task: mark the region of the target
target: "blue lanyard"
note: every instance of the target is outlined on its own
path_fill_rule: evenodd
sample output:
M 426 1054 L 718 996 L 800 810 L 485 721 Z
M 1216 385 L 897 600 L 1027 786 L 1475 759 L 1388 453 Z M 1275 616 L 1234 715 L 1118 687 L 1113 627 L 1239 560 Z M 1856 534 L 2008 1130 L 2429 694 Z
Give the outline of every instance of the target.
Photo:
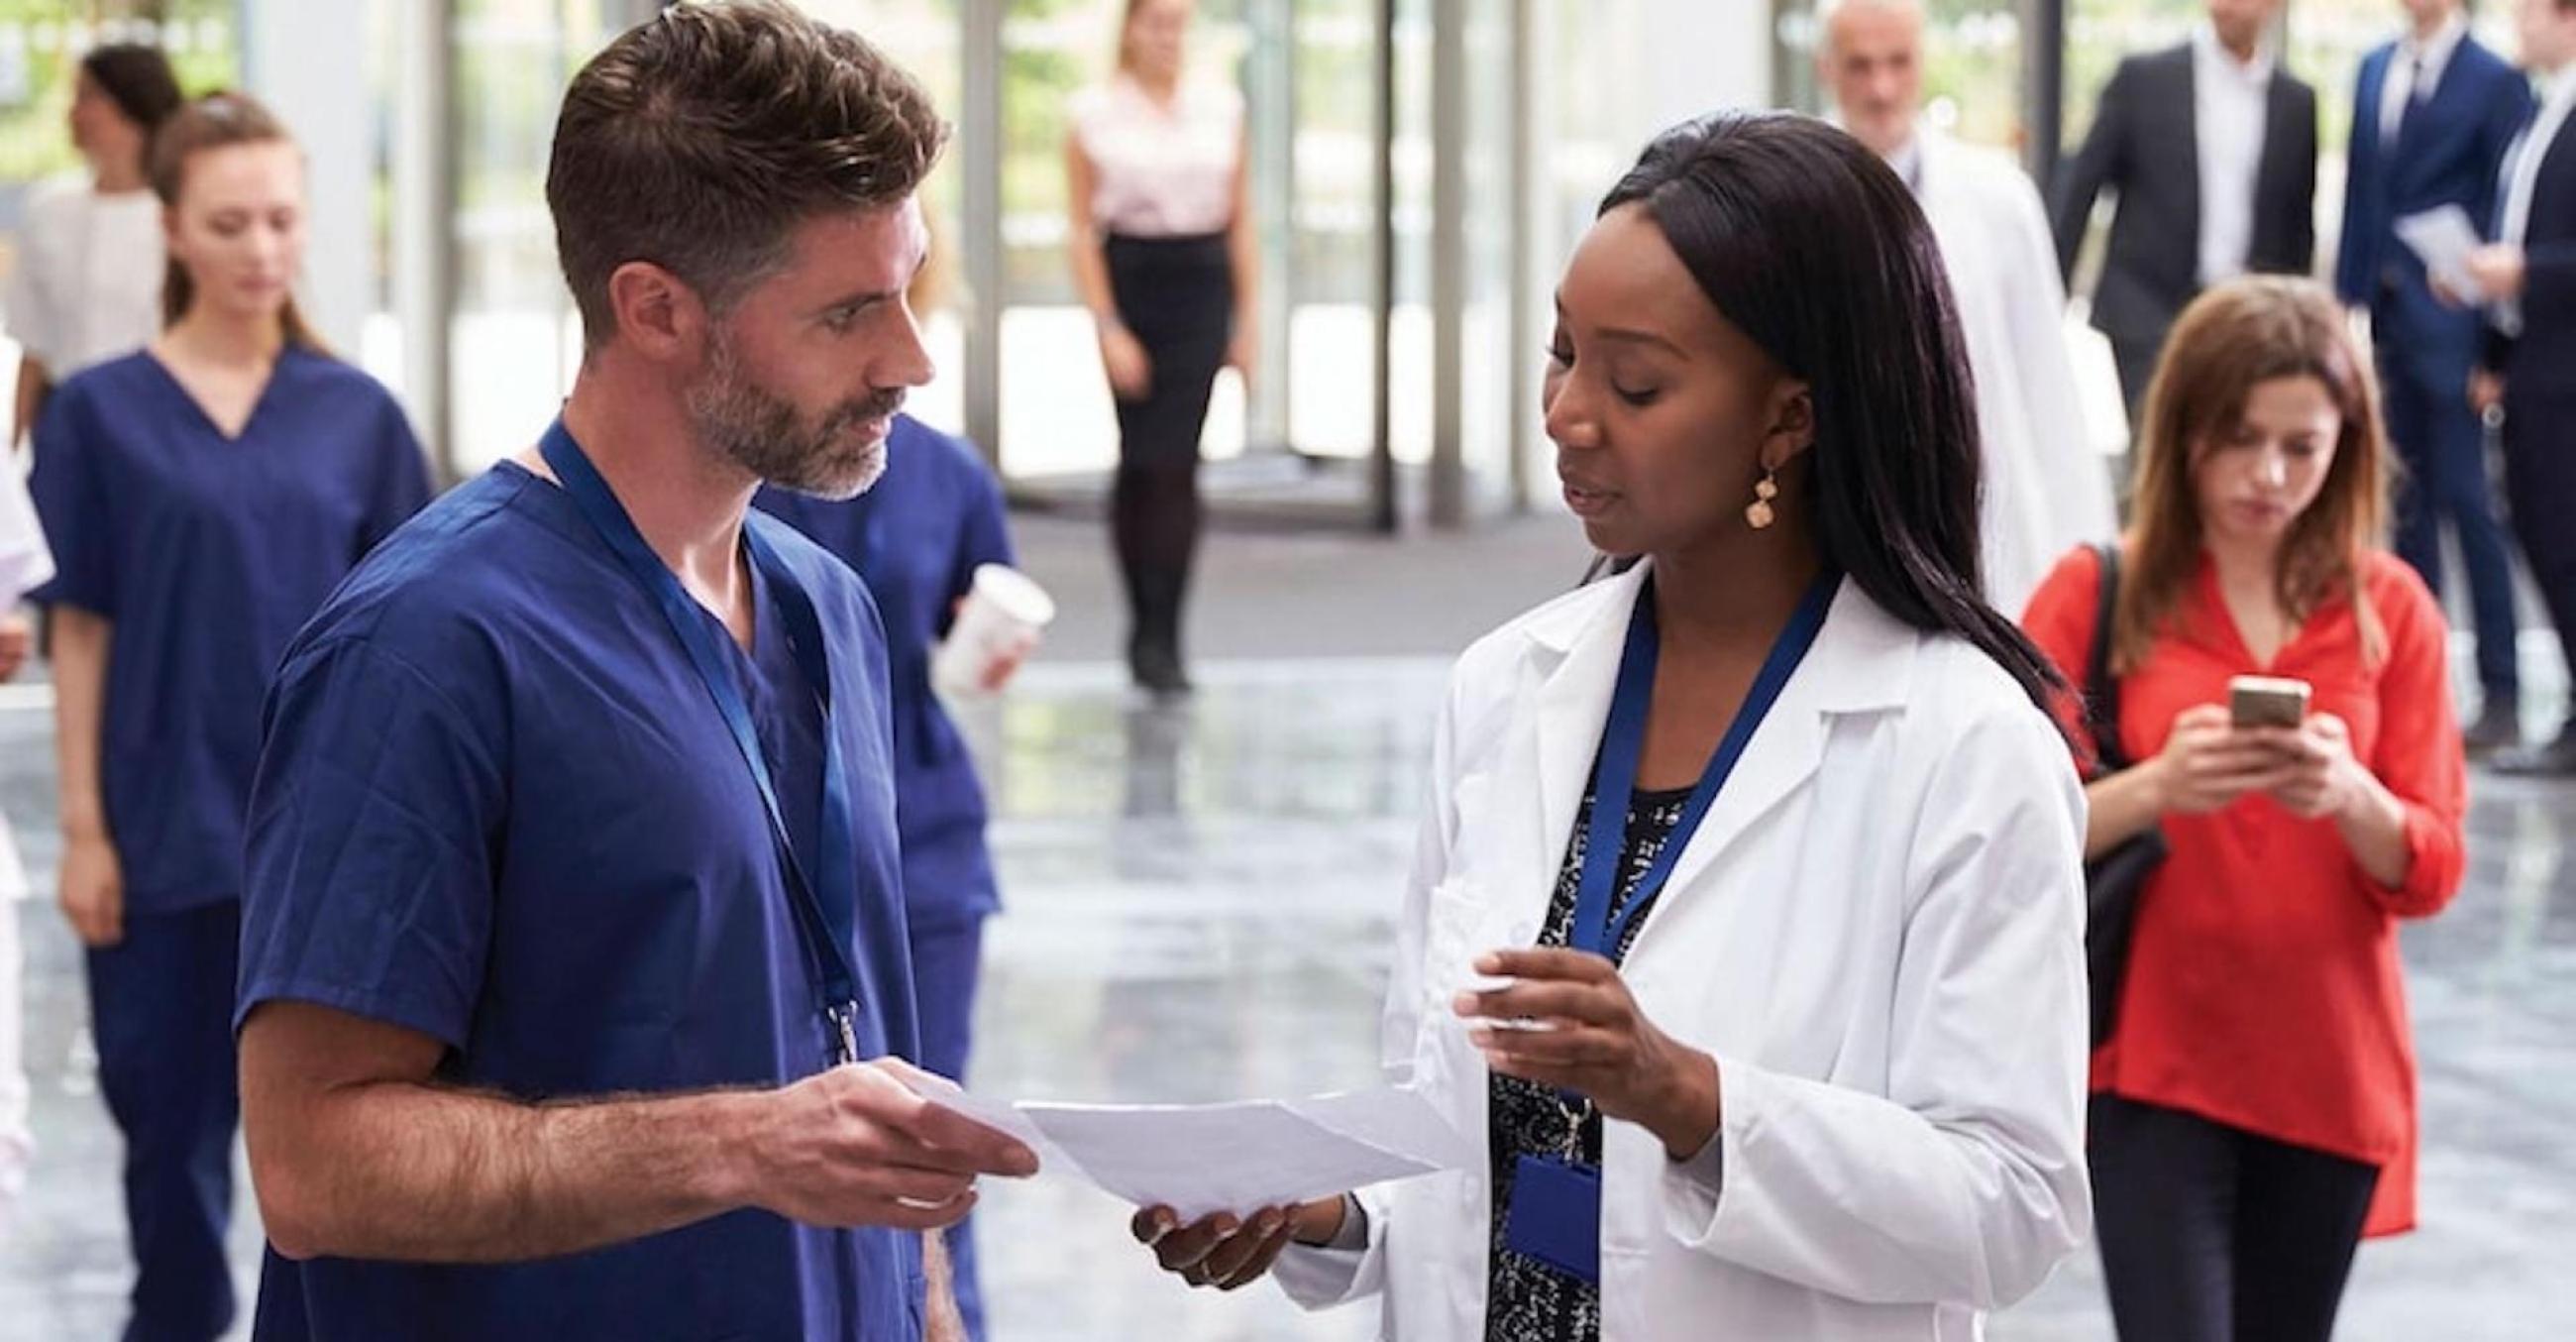
M 649 545 L 559 418 L 542 439 L 540 452 L 586 520 L 660 609 L 693 665 L 731 734 L 763 802 L 798 924 L 810 951 L 808 970 L 815 974 L 836 1063 L 858 1062 L 856 1037 L 857 989 L 848 954 L 855 918 L 855 818 L 839 736 L 833 728 L 828 650 L 812 600 L 748 518 L 741 531 L 746 548 L 770 586 L 800 668 L 821 703 L 824 750 L 819 848 L 815 867 L 820 881 L 809 879 L 793 847 L 773 780 L 746 701 L 707 616 Z
M 1651 576 L 1641 588 L 1631 617 L 1615 694 L 1600 750 L 1570 943 L 1576 949 L 1614 958 L 1633 924 L 1649 909 L 1761 724 L 1817 638 L 1841 578 L 1829 570 L 1816 580 L 1778 637 L 1668 839 L 1614 922 L 1610 915 L 1612 895 L 1625 854 L 1627 824 L 1659 653 L 1659 641 Z

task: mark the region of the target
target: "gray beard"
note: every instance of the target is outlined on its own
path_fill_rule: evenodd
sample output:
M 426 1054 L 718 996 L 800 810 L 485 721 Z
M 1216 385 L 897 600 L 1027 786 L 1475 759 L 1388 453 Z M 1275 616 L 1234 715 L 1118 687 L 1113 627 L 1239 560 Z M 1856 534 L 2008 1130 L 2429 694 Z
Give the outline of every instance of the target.
M 901 408 L 900 391 L 840 404 L 809 425 L 793 404 L 747 377 L 730 341 L 719 335 L 712 344 L 707 372 L 684 396 L 693 437 L 701 444 L 765 482 L 787 490 L 832 500 L 846 500 L 864 492 L 880 479 L 887 464 L 883 441 L 855 444 L 847 438 L 850 427 Z

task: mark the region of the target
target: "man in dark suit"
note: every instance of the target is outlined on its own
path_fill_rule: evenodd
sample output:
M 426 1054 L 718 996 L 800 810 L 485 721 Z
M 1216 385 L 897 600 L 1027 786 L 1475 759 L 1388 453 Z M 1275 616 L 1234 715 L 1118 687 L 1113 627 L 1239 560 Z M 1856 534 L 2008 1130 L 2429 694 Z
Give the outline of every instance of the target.
M 2208 25 L 2179 47 L 2123 60 L 2102 93 L 2086 142 L 2061 173 L 2053 220 L 2062 276 L 2071 274 L 2097 196 L 2107 187 L 2118 197 L 2104 267 L 2092 301 L 2092 321 L 2111 341 L 2129 414 L 2134 423 L 2166 335 L 2180 310 L 2205 286 L 2244 273 L 2306 273 L 2312 267 L 2318 131 L 2315 91 L 2278 69 L 2265 40 L 2278 0 L 2210 0 Z
M 2506 500 L 2521 544 L 2572 670 L 2576 674 L 2576 480 L 2576 123 L 2576 0 L 2519 0 L 2516 16 L 2524 64 L 2547 81 L 2544 103 L 2507 158 L 2496 226 L 2498 242 L 2471 257 L 2470 271 L 2493 306 L 2487 347 L 2471 399 L 2503 406 Z M 2571 717 L 2553 741 L 2534 749 L 2501 752 L 2494 762 L 2501 773 L 2576 776 L 2576 717 Z
M 2502 155 L 2530 113 L 2531 93 L 2526 78 L 2469 36 L 2460 0 L 2403 0 L 2412 24 L 2406 36 L 2365 56 L 2357 84 L 2337 287 L 2346 304 L 2369 311 L 2390 436 L 2406 469 L 2396 497 L 2396 549 L 2440 593 L 2440 522 L 2452 522 L 2467 570 L 2484 707 L 2466 737 L 2472 751 L 2499 749 L 2519 739 L 2514 594 L 2510 555 L 2486 473 L 2481 425 L 2464 392 L 2481 343 L 2479 315 L 2441 302 L 2431 290 L 2424 263 L 2396 234 L 2400 219 L 2453 205 L 2479 225 L 2494 217 Z

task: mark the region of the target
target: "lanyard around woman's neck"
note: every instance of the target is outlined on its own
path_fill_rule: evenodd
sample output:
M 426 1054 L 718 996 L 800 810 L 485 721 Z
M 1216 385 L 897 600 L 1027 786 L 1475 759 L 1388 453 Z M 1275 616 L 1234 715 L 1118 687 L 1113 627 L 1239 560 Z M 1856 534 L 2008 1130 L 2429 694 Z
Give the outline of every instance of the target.
M 1660 649 L 1652 574 L 1641 584 L 1629 626 L 1616 689 L 1596 767 L 1594 794 L 1569 941 L 1577 949 L 1615 959 L 1630 930 L 1671 876 L 1691 838 L 1743 756 L 1753 736 L 1818 637 L 1841 579 L 1829 569 L 1816 579 L 1773 644 L 1750 689 L 1657 856 L 1614 920 L 1611 905 L 1618 872 L 1624 864 L 1628 823 Z

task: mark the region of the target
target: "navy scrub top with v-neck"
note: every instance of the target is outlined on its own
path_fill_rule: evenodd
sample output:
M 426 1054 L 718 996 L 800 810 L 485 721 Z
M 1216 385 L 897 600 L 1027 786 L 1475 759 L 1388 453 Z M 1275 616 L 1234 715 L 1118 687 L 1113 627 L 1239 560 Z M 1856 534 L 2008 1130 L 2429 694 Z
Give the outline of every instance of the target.
M 141 352 L 76 374 L 50 396 L 35 433 L 31 490 L 60 571 L 33 599 L 85 609 L 112 621 L 98 762 L 104 815 L 121 863 L 129 913 L 166 913 L 239 897 L 243 818 L 257 753 L 262 698 L 290 638 L 365 554 L 429 499 L 430 481 L 419 444 L 391 394 L 357 367 L 289 345 L 237 437 L 224 434 L 154 355 Z
M 447 1045 L 442 1081 L 526 1101 L 788 1084 L 831 1065 L 819 993 L 761 798 L 709 692 L 659 609 L 559 487 L 507 462 L 445 496 L 378 549 L 295 642 L 273 693 L 251 822 L 238 1023 L 266 1001 L 312 1002 L 428 1035 Z M 267 1258 L 255 1337 L 269 1339 L 787 1338 L 895 1342 L 919 1336 L 919 1236 L 890 1230 L 824 1231 L 748 1209 L 594 1252 L 495 1267 Z M 775 519 L 750 515 L 813 603 L 827 639 L 831 702 L 855 810 L 857 908 L 848 954 L 858 982 L 860 1055 L 919 1054 L 897 849 L 884 636 L 868 592 L 846 567 Z M 754 656 L 732 660 L 777 783 L 792 842 L 813 871 L 824 719 L 788 647 L 767 580 L 756 567 Z

